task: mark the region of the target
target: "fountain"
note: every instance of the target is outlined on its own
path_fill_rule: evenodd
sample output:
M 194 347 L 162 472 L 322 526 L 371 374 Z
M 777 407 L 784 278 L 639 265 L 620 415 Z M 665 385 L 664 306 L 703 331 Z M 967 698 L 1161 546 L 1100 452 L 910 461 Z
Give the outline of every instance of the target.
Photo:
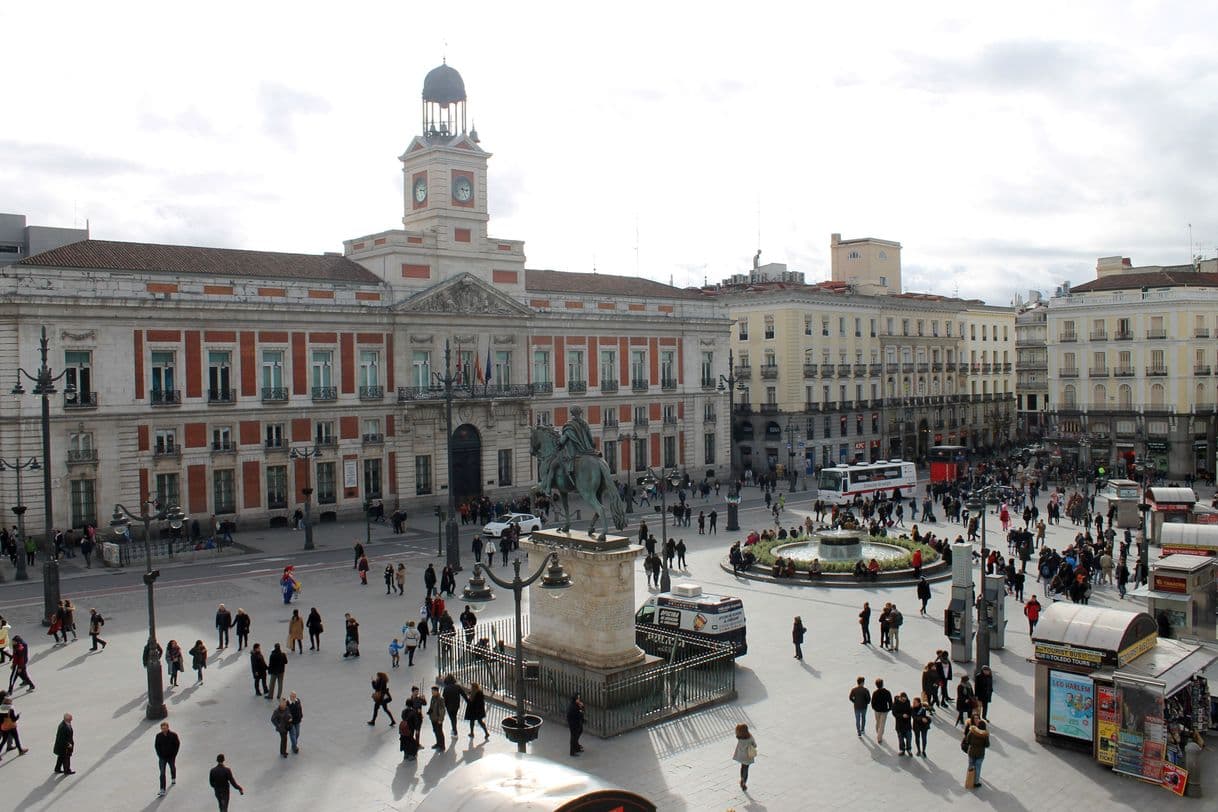
M 855 561 L 875 559 L 880 562 L 898 559 L 909 555 L 909 551 L 898 546 L 863 540 L 866 534 L 860 530 L 836 529 L 815 533 L 811 540 L 775 546 L 771 551 L 774 556 L 793 559 L 798 562 L 808 563 L 817 557 L 823 562 Z

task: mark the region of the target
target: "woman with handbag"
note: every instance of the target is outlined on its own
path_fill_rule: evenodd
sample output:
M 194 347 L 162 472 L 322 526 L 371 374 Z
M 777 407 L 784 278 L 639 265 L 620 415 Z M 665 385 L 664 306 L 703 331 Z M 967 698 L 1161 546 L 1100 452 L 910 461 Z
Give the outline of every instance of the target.
M 740 763 L 740 785 L 742 790 L 747 790 L 747 783 L 750 765 L 754 763 L 757 753 L 757 745 L 746 724 L 738 724 L 735 731 L 736 745 L 733 760 Z
M 382 709 L 389 718 L 390 726 L 396 725 L 390 706 L 392 699 L 389 689 L 389 678 L 387 674 L 379 671 L 371 681 L 372 691 L 371 697 L 374 704 L 373 717 L 366 723 L 370 726 L 374 725 L 377 715 Z
M 21 747 L 17 726 L 19 718 L 12 705 L 12 699 L 8 692 L 0 691 L 0 754 L 16 748 L 21 756 L 29 750 Z
M 168 674 L 170 679 L 170 686 L 178 686 L 178 676 L 184 669 L 184 663 L 183 654 L 179 643 L 175 640 L 170 640 L 167 645 L 164 657 L 167 665 Z
M 197 683 L 203 683 L 203 672 L 207 665 L 208 650 L 202 640 L 198 639 L 195 644 L 188 652 L 192 657 L 192 668 L 197 672 Z
M 922 703 L 921 698 L 913 698 L 911 712 L 916 755 L 926 757 L 926 749 L 927 737 L 931 724 L 931 716 L 928 707 Z

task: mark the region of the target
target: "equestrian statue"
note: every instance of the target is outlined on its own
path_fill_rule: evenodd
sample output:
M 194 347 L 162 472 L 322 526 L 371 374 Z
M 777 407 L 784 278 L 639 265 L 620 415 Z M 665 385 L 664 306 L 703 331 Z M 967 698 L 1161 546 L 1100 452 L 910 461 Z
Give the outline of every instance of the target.
M 582 407 L 572 406 L 570 419 L 560 432 L 549 426 L 537 426 L 532 429 L 530 453 L 539 460 L 539 473 L 538 490 L 547 494 L 557 493 L 560 497 L 563 515 L 562 532 L 570 532 L 571 516 L 567 494 L 576 493 L 595 511 L 587 534 L 594 537 L 598 518 L 604 517 L 603 532 L 598 536 L 599 541 L 606 541 L 610 513 L 616 529 L 621 530 L 626 526 L 625 508 L 608 466 L 595 449 L 591 431 L 583 416 Z

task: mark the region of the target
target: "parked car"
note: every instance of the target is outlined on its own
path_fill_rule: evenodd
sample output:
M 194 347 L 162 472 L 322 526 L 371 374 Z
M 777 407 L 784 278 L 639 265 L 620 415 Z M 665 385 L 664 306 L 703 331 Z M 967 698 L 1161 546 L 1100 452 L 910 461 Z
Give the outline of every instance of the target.
M 496 538 L 501 537 L 504 531 L 511 525 L 517 525 L 521 535 L 525 535 L 542 528 L 542 520 L 533 514 L 512 513 L 501 517 L 486 524 L 483 528 L 483 534 Z

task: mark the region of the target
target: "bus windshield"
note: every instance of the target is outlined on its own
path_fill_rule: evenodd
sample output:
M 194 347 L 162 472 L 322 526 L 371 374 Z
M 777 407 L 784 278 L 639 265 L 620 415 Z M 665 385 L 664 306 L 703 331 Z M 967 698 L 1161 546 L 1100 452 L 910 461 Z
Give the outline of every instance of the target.
M 842 472 L 834 470 L 823 470 L 819 473 L 818 482 L 818 488 L 822 490 L 837 491 L 841 490 L 842 476 Z

